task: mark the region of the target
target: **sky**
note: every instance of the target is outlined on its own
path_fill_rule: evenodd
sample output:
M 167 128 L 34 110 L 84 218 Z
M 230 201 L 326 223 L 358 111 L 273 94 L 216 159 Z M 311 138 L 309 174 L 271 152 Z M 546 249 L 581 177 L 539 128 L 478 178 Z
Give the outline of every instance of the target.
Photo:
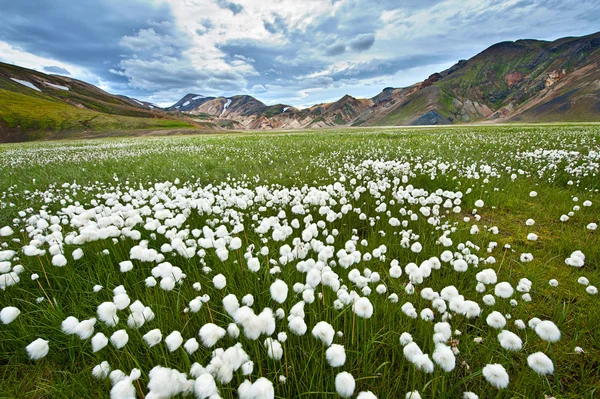
M 187 93 L 216 97 L 249 94 L 268 104 L 281 103 L 299 107 L 337 100 L 346 94 L 356 97 L 372 97 L 386 87 L 404 87 L 423 80 L 433 73 L 446 69 L 461 59 L 468 59 L 496 42 L 528 38 L 546 40 L 589 34 L 599 30 L 600 0 L 307 0 L 19 0 L 0 0 L 0 61 L 51 73 L 66 75 L 92 83 L 111 93 L 127 95 L 162 106 L 172 105 Z

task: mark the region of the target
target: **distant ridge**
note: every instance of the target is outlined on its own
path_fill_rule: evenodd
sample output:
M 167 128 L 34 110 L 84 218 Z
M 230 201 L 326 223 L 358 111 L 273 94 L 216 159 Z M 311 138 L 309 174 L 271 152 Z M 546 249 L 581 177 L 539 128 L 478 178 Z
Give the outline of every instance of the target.
M 190 93 L 166 110 L 129 97 L 110 94 L 90 84 L 64 76 L 50 75 L 12 65 L 0 63 L 0 142 L 53 137 L 63 134 L 84 135 L 90 131 L 117 130 L 201 128 L 213 130 L 228 129 L 292 129 L 342 126 L 431 125 L 477 122 L 569 122 L 600 121 L 600 32 L 586 36 L 562 38 L 551 42 L 529 39 L 501 42 L 493 45 L 468 60 L 461 60 L 447 70 L 432 74 L 425 80 L 403 88 L 387 87 L 371 99 L 360 99 L 346 95 L 334 103 L 318 104 L 302 110 L 284 104 L 266 105 L 252 96 L 211 97 Z

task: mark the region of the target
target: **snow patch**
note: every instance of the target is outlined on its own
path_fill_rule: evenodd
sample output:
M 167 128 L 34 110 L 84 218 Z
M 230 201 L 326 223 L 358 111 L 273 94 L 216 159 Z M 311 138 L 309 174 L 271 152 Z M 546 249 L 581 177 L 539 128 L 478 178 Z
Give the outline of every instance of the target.
M 135 99 L 132 99 L 133 101 L 143 106 L 145 106 L 145 104 Z
M 286 112 L 290 107 L 285 107 L 282 112 Z
M 203 98 L 205 98 L 205 96 L 199 95 L 200 96 L 196 96 L 191 99 L 193 100 L 197 100 Z
M 10 78 L 12 80 L 25 86 L 37 91 L 41 92 L 41 90 L 31 83 L 27 81 L 21 80 L 20 79 Z
M 48 82 L 44 82 L 45 85 L 52 87 L 56 89 L 67 91 L 71 90 L 69 88 L 69 87 L 64 86 L 60 85 L 53 84 Z
M 231 99 L 227 99 L 226 104 L 225 102 L 223 110 L 222 112 L 220 116 L 221 116 L 226 112 L 230 105 L 231 105 L 232 101 Z
M 184 106 L 184 107 L 189 105 L 190 103 L 190 101 L 185 101 L 187 102 L 184 102 L 182 106 Z

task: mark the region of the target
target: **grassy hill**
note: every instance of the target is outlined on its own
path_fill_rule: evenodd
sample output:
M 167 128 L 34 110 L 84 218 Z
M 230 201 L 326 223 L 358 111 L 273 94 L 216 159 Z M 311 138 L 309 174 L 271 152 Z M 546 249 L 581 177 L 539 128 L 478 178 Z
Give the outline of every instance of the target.
M 49 138 L 64 135 L 85 135 L 91 132 L 151 129 L 197 128 L 202 126 L 183 116 L 173 116 L 163 111 L 155 109 L 152 105 L 125 97 L 112 95 L 90 84 L 66 77 L 46 74 L 12 65 L 0 63 L 0 141 L 18 141 Z M 18 81 L 26 82 L 39 89 L 31 88 Z

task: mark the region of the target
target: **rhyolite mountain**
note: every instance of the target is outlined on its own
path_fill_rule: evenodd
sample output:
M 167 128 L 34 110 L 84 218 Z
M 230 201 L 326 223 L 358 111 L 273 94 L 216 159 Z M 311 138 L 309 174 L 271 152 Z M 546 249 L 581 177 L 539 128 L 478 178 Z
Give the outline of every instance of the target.
M 600 32 L 588 36 L 563 38 L 551 42 L 531 39 L 496 43 L 470 59 L 459 61 L 449 69 L 433 74 L 423 81 L 404 88 L 388 87 L 371 99 L 360 99 L 347 95 L 337 101 L 300 109 L 285 104 L 267 105 L 252 96 L 208 97 L 198 94 L 188 94 L 170 108 L 162 109 L 136 99 L 110 94 L 90 84 L 64 76 L 50 75 L 12 65 L 0 63 L 0 142 L 49 137 L 72 137 L 65 133 L 80 135 L 90 132 L 185 128 L 228 129 L 285 129 L 357 126 L 435 125 L 475 122 L 564 122 L 600 121 Z
M 252 129 L 320 127 L 345 125 L 358 126 L 434 125 L 473 122 L 549 122 L 572 121 L 600 121 L 600 32 L 582 37 L 567 37 L 552 42 L 537 40 L 520 40 L 497 43 L 468 60 L 461 60 L 447 70 L 433 74 L 423 81 L 404 88 L 386 88 L 371 99 L 358 99 L 347 95 L 333 103 L 321 104 L 302 110 L 283 105 L 268 106 L 250 96 L 210 98 L 189 94 L 169 109 L 174 111 L 205 116 L 211 119 L 227 119 L 235 127 Z

